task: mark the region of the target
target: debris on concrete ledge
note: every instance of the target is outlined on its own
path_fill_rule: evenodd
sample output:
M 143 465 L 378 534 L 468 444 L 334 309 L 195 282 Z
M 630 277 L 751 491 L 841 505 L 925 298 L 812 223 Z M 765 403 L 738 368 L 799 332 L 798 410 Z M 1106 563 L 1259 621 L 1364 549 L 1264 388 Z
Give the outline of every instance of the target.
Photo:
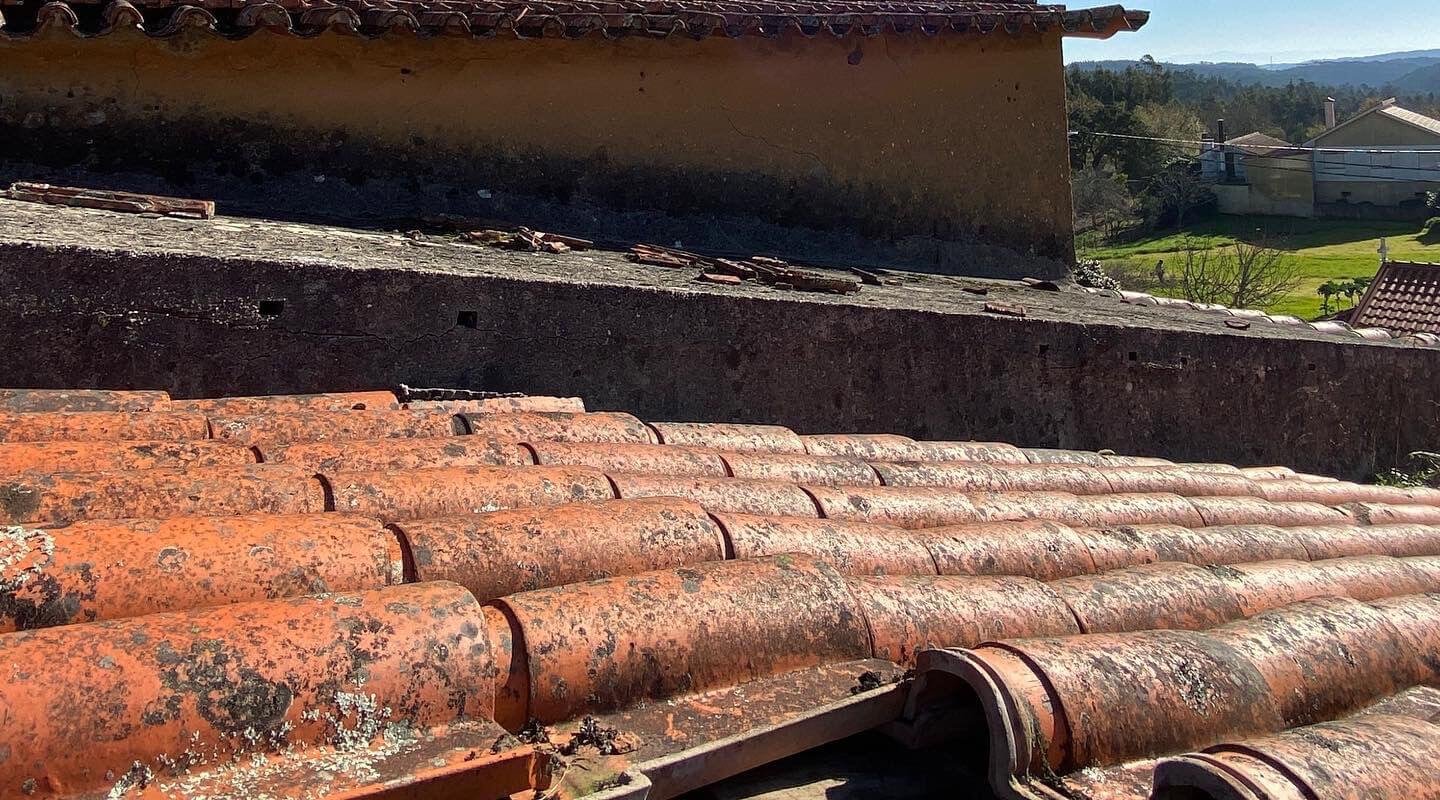
M 216 215 L 215 202 L 207 200 L 199 200 L 74 187 L 62 187 L 39 183 L 15 182 L 5 195 L 14 200 L 133 213 L 149 213 L 210 219 Z
M 1022 318 L 1026 316 L 1026 309 L 1021 305 L 999 302 L 987 302 L 982 309 L 986 312 L 1006 316 L 1018 317 Z
M 835 277 L 809 270 L 800 269 L 782 260 L 765 256 L 755 256 L 742 260 L 705 256 L 677 249 L 647 244 L 637 244 L 632 247 L 627 257 L 636 263 L 673 268 L 700 268 L 701 272 L 697 280 L 716 283 L 736 285 L 746 280 L 781 289 L 839 294 L 850 294 L 860 291 L 860 282 L 849 278 Z M 878 277 L 872 275 L 878 283 Z
M 1060 291 L 1061 287 L 1056 281 L 1040 279 L 1028 277 L 1021 280 L 1028 288 L 1045 291 Z
M 521 227 L 513 232 L 490 229 L 471 231 L 462 235 L 462 239 L 469 242 L 507 249 L 535 252 L 564 253 L 574 250 L 589 250 L 595 245 L 589 240 L 557 234 L 535 231 L 526 227 Z

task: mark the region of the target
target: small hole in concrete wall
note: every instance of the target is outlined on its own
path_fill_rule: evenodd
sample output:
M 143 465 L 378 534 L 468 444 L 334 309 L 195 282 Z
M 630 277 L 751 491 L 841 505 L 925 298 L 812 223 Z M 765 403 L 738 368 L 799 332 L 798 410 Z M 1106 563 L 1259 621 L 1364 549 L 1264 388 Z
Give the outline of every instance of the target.
M 1138 361 L 1138 353 L 1133 351 L 1128 353 L 1128 360 L 1132 362 Z
M 1048 344 L 1040 344 L 1038 350 L 1039 356 L 1044 356 L 1048 354 L 1049 346 Z
M 456 325 L 462 327 L 473 329 L 478 328 L 478 312 L 473 310 L 463 310 L 458 312 L 457 316 Z
M 1317 367 L 1317 365 L 1313 363 L 1311 363 L 1307 365 L 1307 369 L 1310 371 L 1316 371 Z
M 267 317 L 275 317 L 279 316 L 283 313 L 285 306 L 285 300 L 261 300 L 258 307 L 259 315 Z
M 1180 360 L 1180 364 L 1182 368 L 1189 366 L 1188 365 L 1188 357 L 1181 356 Z

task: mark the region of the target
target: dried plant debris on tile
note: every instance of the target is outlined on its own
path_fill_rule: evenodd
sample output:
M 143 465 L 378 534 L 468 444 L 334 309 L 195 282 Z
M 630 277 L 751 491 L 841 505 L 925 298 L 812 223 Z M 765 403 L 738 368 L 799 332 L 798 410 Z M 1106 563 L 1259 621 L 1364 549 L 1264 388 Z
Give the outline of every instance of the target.
M 634 751 L 638 745 L 632 736 L 622 733 L 615 727 L 602 724 L 595 717 L 586 715 L 581 721 L 576 731 L 567 742 L 559 747 L 559 752 L 564 755 L 573 755 L 585 748 L 592 748 L 601 755 L 620 755 Z
M 516 737 L 524 744 L 545 744 L 550 742 L 551 731 L 537 720 L 532 718 L 516 733 Z

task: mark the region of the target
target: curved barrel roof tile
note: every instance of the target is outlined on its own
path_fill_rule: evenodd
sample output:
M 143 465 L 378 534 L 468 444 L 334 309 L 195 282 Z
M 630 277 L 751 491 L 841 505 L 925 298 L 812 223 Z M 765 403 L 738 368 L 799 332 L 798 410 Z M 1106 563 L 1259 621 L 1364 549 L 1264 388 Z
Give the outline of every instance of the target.
M 956 746 L 995 754 L 990 779 L 1004 796 L 1053 798 L 1044 776 L 1076 795 L 1144 799 L 1157 787 L 1207 788 L 1279 780 L 1324 797 L 1330 739 L 1353 759 L 1375 756 L 1362 784 L 1381 800 L 1408 798 L 1433 726 L 1415 718 L 1420 688 L 1440 684 L 1440 492 L 1371 488 L 1276 467 L 1250 468 L 980 442 L 923 442 L 891 434 L 800 435 L 779 425 L 648 421 L 620 412 L 588 412 L 573 398 L 498 398 L 373 392 L 177 401 L 152 391 L 0 390 L 0 743 L 0 795 L 50 798 L 272 796 L 338 797 L 516 795 L 670 798 L 761 764 L 878 726 L 916 740 L 984 729 L 988 743 L 963 738 Z

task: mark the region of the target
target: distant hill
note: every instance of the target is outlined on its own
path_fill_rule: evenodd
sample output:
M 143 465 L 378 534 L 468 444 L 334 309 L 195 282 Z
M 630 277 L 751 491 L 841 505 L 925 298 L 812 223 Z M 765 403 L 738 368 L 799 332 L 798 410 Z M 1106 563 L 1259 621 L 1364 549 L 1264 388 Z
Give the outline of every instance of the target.
M 1440 92 L 1440 64 L 1440 60 L 1433 64 L 1418 69 L 1395 81 L 1394 87 L 1404 93 L 1429 93 Z
M 1306 81 L 1324 86 L 1385 88 L 1392 87 L 1408 93 L 1440 93 L 1440 49 L 1387 54 L 1358 58 L 1337 59 L 1271 67 L 1241 63 L 1164 64 L 1173 71 L 1188 71 L 1202 77 L 1216 77 L 1240 84 L 1273 87 L 1282 87 L 1294 82 Z M 1081 68 L 1121 70 L 1139 63 L 1132 61 L 1076 62 Z
M 1440 60 L 1440 49 L 1408 51 L 1370 56 L 1331 59 L 1328 61 L 1343 62 L 1386 61 L 1413 58 L 1432 58 Z

